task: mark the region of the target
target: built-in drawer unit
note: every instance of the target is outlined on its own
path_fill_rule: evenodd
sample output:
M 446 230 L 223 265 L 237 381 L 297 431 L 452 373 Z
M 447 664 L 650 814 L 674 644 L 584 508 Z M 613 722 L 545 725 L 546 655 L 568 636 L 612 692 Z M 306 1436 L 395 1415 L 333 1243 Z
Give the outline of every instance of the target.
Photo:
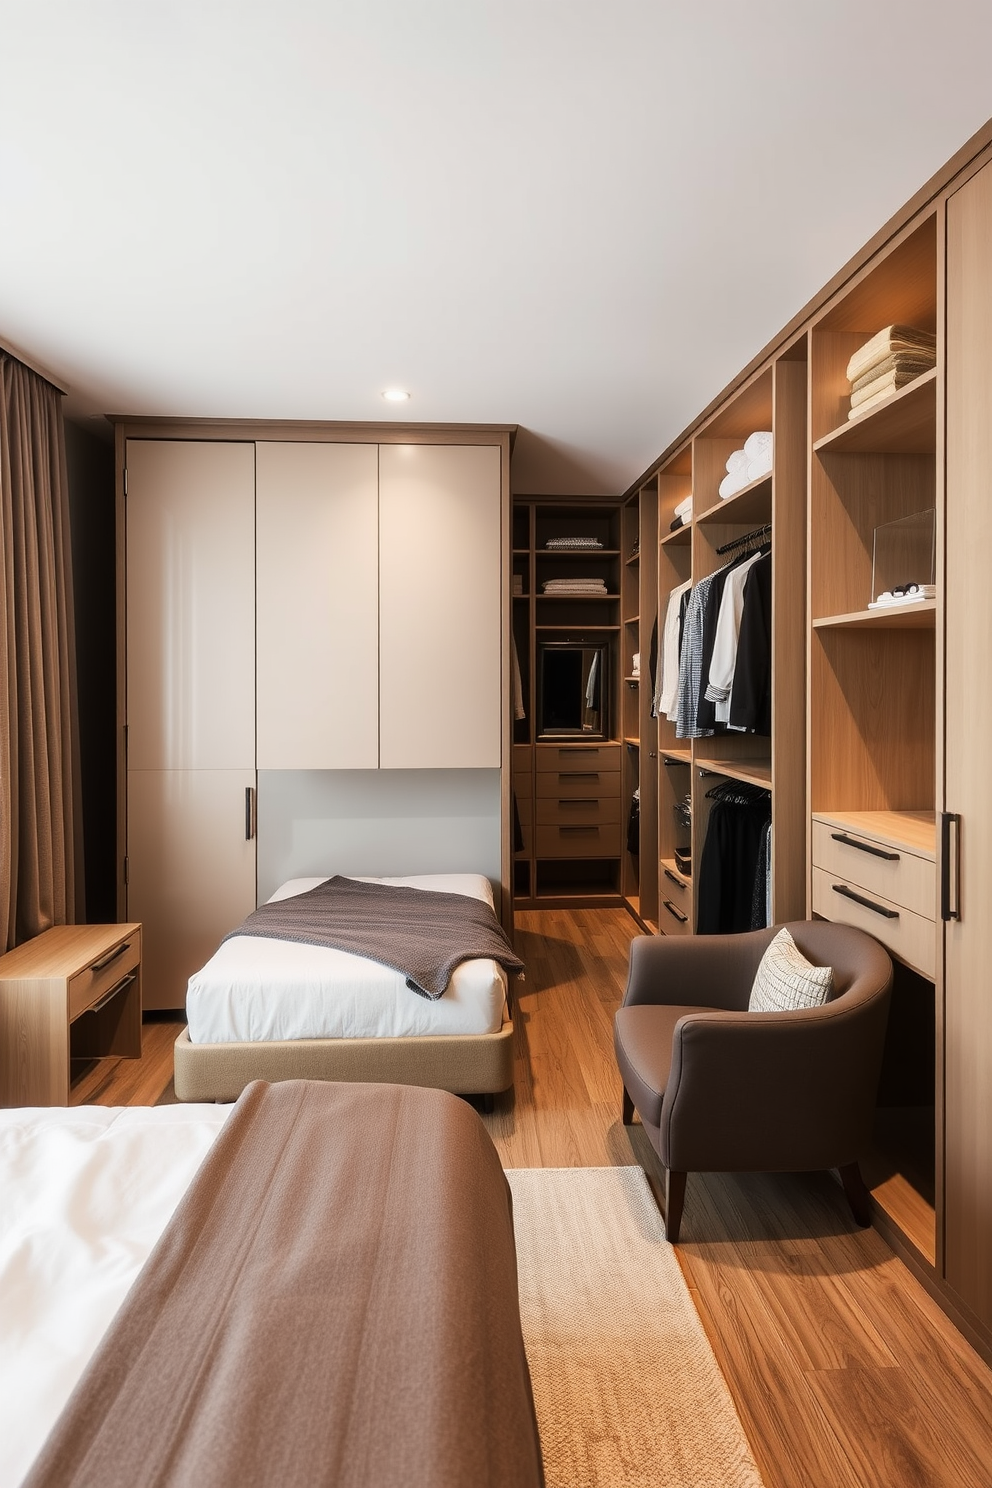
M 665 935 L 682 934 L 687 935 L 691 933 L 691 884 L 663 863 L 659 883 L 659 896 L 660 904 L 659 927 Z
M 875 894 L 924 918 L 933 920 L 936 912 L 935 856 L 914 852 L 892 840 L 891 833 L 888 840 L 853 830 L 841 820 L 814 816 L 812 824 L 812 866 L 856 884 L 871 894 Z
M 619 744 L 604 743 L 599 745 L 557 745 L 539 744 L 536 748 L 536 766 L 538 773 L 553 771 L 620 771 L 621 764 Z
M 140 932 L 136 931 L 100 956 L 90 965 L 70 978 L 68 985 L 68 1016 L 70 1024 L 85 1012 L 94 1009 L 130 984 L 128 979 L 140 962 Z
M 618 824 L 620 820 L 620 803 L 617 795 L 603 797 L 595 796 L 575 796 L 567 795 L 562 797 L 552 796 L 540 796 L 537 801 L 537 822 L 539 826 L 575 823 L 587 825 L 599 823 L 608 824 Z
M 572 770 L 541 771 L 536 775 L 536 792 L 538 801 L 557 798 L 587 799 L 591 798 L 620 800 L 621 778 L 619 770 L 613 771 L 579 768 Z
M 871 934 L 908 965 L 931 980 L 935 977 L 936 954 L 936 927 L 933 919 L 927 919 L 900 905 L 822 868 L 814 867 L 812 875 L 812 905 L 814 913 L 828 919 L 853 925 Z
M 620 824 L 583 824 L 570 822 L 553 825 L 538 825 L 536 831 L 536 852 L 538 858 L 606 858 L 619 856 L 621 845 Z

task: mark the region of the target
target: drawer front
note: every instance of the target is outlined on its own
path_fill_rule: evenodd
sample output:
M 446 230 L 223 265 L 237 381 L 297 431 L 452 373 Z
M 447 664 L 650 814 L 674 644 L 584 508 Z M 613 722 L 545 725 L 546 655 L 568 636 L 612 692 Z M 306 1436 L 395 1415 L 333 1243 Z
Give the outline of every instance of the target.
M 903 961 L 931 980 L 935 976 L 936 954 L 936 923 L 884 898 L 816 866 L 813 870 L 812 899 L 814 913 L 827 919 L 853 925 L 872 935 Z
M 595 858 L 620 856 L 620 825 L 578 824 L 560 824 L 556 825 L 538 825 L 536 832 L 536 854 L 538 858 Z
M 620 803 L 618 798 L 606 799 L 594 797 L 541 797 L 537 801 L 537 821 L 539 825 L 552 825 L 572 823 L 583 824 L 603 823 L 608 824 L 620 824 Z
M 565 746 L 537 745 L 536 750 L 537 773 L 556 771 L 603 770 L 619 772 L 621 765 L 619 744 Z
M 140 932 L 133 932 L 116 945 L 104 952 L 88 967 L 71 978 L 68 983 L 68 1018 L 70 1023 L 96 1004 L 122 980 L 127 973 L 137 967 L 140 961 Z
M 536 777 L 536 791 L 538 802 L 547 798 L 575 798 L 620 799 L 620 772 L 581 768 L 577 766 L 574 770 L 551 771 L 538 773 Z
M 663 887 L 660 892 L 659 929 L 666 935 L 689 935 L 691 931 L 691 907 L 688 892 L 681 893 L 671 884 L 666 879 L 662 878 Z
M 864 888 L 870 894 L 880 895 L 892 904 L 903 907 L 924 918 L 933 919 L 936 912 L 935 894 L 936 890 L 935 863 L 930 860 L 814 818 L 812 825 L 812 862 L 814 866 Z
M 531 771 L 533 760 L 533 746 L 525 744 L 513 744 L 512 749 L 512 770 L 515 776 L 526 775 Z

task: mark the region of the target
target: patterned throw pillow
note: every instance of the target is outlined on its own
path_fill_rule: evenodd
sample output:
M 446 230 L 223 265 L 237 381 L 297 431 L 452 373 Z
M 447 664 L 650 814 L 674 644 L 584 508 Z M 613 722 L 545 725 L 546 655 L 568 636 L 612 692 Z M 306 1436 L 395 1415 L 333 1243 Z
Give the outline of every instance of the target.
M 819 1006 L 827 1000 L 833 984 L 833 968 L 813 966 L 800 952 L 787 929 L 782 928 L 767 947 L 759 965 L 751 991 L 748 1010 L 752 1012 L 781 1012 Z

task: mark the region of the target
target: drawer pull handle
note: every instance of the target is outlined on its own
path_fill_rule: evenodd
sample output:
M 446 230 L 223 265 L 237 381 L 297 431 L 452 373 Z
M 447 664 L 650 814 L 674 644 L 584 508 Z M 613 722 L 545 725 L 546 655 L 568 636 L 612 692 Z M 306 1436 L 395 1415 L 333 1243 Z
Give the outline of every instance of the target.
M 591 834 L 598 835 L 599 827 L 595 825 L 588 825 L 571 824 L 567 825 L 559 825 L 559 833 L 585 834 Z
M 124 942 L 100 960 L 92 963 L 90 969 L 95 972 L 101 971 L 126 952 L 130 947 L 130 942 Z
M 831 833 L 832 840 L 836 841 L 887 861 L 894 862 L 901 860 L 898 852 L 887 851 L 855 839 L 842 832 Z
M 671 901 L 667 899 L 663 901 L 664 906 L 679 922 L 683 924 L 687 923 L 688 916 L 679 910 Z
M 107 1004 L 136 980 L 136 972 L 130 972 L 116 984 L 96 1003 L 85 1011 L 92 1013 L 96 1013 L 102 1010 Z
M 559 807 L 570 808 L 598 806 L 599 802 L 598 798 L 581 798 L 577 797 L 565 799 L 559 798 L 558 803 Z
M 599 777 L 598 772 L 559 772 L 559 780 L 571 781 L 586 780 L 593 780 L 598 781 Z
M 888 919 L 898 919 L 900 915 L 897 911 L 881 905 L 855 892 L 845 885 L 832 884 L 833 891 Z
M 666 867 L 663 871 L 666 878 L 667 878 L 679 888 L 683 890 L 687 888 L 687 884 L 674 873 L 673 871 Z

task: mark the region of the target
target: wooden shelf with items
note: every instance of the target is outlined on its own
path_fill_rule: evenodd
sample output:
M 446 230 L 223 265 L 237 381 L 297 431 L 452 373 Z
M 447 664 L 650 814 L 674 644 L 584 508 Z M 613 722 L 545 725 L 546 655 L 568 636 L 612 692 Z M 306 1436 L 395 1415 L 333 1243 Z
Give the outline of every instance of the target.
M 750 525 L 771 521 L 772 477 L 770 473 L 760 477 L 733 495 L 721 500 L 701 513 L 695 519 L 698 524 L 707 524 L 715 522 L 738 523 Z
M 659 510 L 659 482 L 655 477 L 634 492 L 624 506 L 622 516 L 622 548 L 629 555 L 622 578 L 625 623 L 623 640 L 625 672 L 622 700 L 622 735 L 625 745 L 622 769 L 622 800 L 628 828 L 623 846 L 621 888 L 629 911 L 645 926 L 656 916 L 657 788 L 652 752 L 657 730 L 651 715 L 652 688 L 649 672 L 649 648 L 657 613 L 657 557 Z M 636 842 L 632 836 L 635 790 L 637 794 Z M 639 655 L 639 671 L 633 672 L 634 656 Z
M 697 753 L 694 761 L 699 770 L 737 780 L 771 790 L 772 784 L 772 767 L 770 758 L 734 759 L 706 756 Z
M 514 541 L 515 553 L 514 570 L 526 568 L 528 592 L 514 608 L 513 621 L 527 706 L 527 719 L 514 725 L 516 745 L 513 756 L 513 787 L 519 803 L 524 846 L 515 853 L 514 900 L 516 907 L 543 905 L 603 906 L 620 904 L 620 744 L 616 741 L 620 688 L 621 547 L 619 502 L 575 498 L 517 498 L 514 509 Z M 601 714 L 591 724 L 586 716 L 558 736 L 558 724 L 542 737 L 548 702 L 540 697 L 542 662 L 570 643 L 574 647 L 600 647 L 607 679 Z M 602 581 L 605 593 L 544 593 L 542 585 L 551 579 L 573 581 L 579 577 Z M 549 548 L 546 543 L 562 538 L 597 541 L 600 547 Z M 530 820 L 524 821 L 523 798 L 530 802 Z
M 848 361 L 886 326 L 905 325 L 934 337 L 938 328 L 938 221 L 930 211 L 831 301 L 811 327 L 810 610 L 810 911 L 855 925 L 879 938 L 894 958 L 899 986 L 892 1002 L 875 1142 L 865 1173 L 875 1201 L 927 1264 L 935 1263 L 936 1106 L 935 1102 L 937 921 L 935 866 L 937 633 L 939 606 L 936 598 L 871 608 L 876 588 L 887 589 L 878 530 L 893 522 L 927 531 L 926 514 L 931 512 L 929 550 L 908 545 L 894 577 L 900 583 L 933 583 L 942 490 L 940 410 L 944 379 L 937 347 L 934 365 L 866 411 L 852 416 Z M 916 1051 L 917 1077 L 909 1097 L 904 1089 L 907 1051 Z
M 825 616 L 812 620 L 813 630 L 834 629 L 866 629 L 870 630 L 905 629 L 934 630 L 936 620 L 937 600 L 924 600 L 917 602 L 874 609 L 865 609 L 847 614 Z

